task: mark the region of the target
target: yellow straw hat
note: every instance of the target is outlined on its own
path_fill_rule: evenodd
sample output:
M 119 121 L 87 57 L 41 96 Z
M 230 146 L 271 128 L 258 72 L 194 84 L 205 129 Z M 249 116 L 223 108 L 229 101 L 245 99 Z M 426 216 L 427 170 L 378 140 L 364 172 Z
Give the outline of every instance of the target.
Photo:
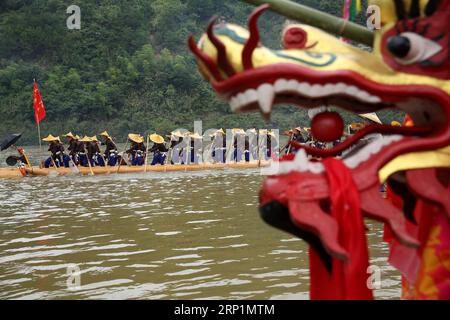
M 203 139 L 202 135 L 201 137 L 196 131 L 195 133 L 191 133 L 189 136 L 190 138 L 195 139 Z
M 259 134 L 262 135 L 268 135 L 275 136 L 274 132 L 272 130 L 262 129 L 260 131 L 259 129 Z
M 75 139 L 78 140 L 82 139 L 81 138 L 79 135 L 75 135 Z
M 64 135 L 64 136 L 68 138 L 75 139 L 76 139 L 76 136 L 71 132 L 68 133 Z
M 308 127 L 304 127 L 303 130 L 307 132 L 308 132 L 312 129 Z M 297 128 L 296 127 L 296 129 L 297 129 Z
M 144 138 L 138 134 L 129 134 L 128 137 L 128 139 L 134 142 L 138 143 L 142 143 L 144 142 Z
M 61 142 L 59 137 L 60 136 L 56 137 L 50 134 L 48 136 L 42 139 L 43 141 L 50 142 L 58 141 Z
M 179 130 L 175 130 L 177 131 L 172 131 L 168 137 L 173 137 L 171 136 L 180 137 L 184 137 L 184 134 Z
M 391 126 L 402 126 L 400 122 L 396 121 L 392 121 L 391 124 Z
M 242 134 L 246 135 L 245 134 L 245 131 L 243 129 L 237 128 L 233 128 L 232 131 L 233 135 Z
M 219 134 L 225 135 L 225 131 L 221 128 L 222 129 L 217 130 L 213 133 L 208 136 L 213 137 Z
M 111 138 L 107 131 L 105 131 L 101 133 L 100 132 L 100 136 L 108 138 Z
M 92 142 L 92 139 L 89 137 L 85 135 L 82 139 L 78 140 L 81 142 Z
M 96 135 L 95 135 L 91 137 L 90 136 L 91 141 L 95 142 L 99 142 Z
M 155 143 L 158 144 L 164 143 L 164 138 L 162 136 L 155 133 L 149 136 L 150 140 Z

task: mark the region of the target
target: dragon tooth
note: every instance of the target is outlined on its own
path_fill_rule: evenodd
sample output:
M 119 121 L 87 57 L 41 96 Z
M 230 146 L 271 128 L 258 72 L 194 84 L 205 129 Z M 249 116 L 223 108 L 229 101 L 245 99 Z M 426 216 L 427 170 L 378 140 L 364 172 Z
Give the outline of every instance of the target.
M 261 110 L 263 114 L 268 114 L 271 112 L 271 108 L 275 97 L 275 93 L 274 88 L 271 84 L 262 84 L 257 88 L 258 102 Z
M 231 109 L 231 111 L 235 112 L 238 107 L 239 107 L 238 102 L 236 96 L 235 96 L 231 98 L 229 102 Z
M 246 98 L 247 103 L 252 103 L 257 101 L 258 100 L 258 96 L 257 91 L 253 89 L 248 89 L 244 94 Z
M 276 93 L 279 93 L 285 91 L 287 89 L 287 85 L 288 81 L 285 79 L 278 79 L 274 84 L 274 88 Z
M 297 91 L 298 85 L 299 87 L 299 82 L 295 80 L 289 80 L 286 85 L 286 91 Z
M 309 92 L 311 87 L 310 84 L 309 84 L 305 82 L 300 82 L 297 87 L 297 91 L 303 96 L 309 96 Z

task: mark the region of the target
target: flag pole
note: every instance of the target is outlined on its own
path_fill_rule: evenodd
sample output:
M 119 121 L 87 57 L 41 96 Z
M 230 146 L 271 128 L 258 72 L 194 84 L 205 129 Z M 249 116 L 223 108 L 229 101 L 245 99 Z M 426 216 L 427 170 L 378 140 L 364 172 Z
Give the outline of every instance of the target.
M 37 123 L 38 134 L 39 140 L 39 146 L 41 152 L 42 150 L 41 136 L 40 129 L 40 125 L 38 121 Z
M 36 119 L 38 133 L 39 145 L 40 151 L 42 151 L 41 135 L 40 130 L 40 120 L 39 122 L 37 118 L 35 114 L 35 121 Z M 36 83 L 36 79 L 34 78 L 33 77 L 34 84 Z

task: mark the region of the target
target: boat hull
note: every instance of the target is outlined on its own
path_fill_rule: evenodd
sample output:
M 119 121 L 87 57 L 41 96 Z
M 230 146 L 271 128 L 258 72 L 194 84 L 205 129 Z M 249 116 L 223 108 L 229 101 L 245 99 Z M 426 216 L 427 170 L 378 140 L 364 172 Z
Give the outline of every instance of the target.
M 143 166 L 135 166 L 107 167 L 92 167 L 92 171 L 94 175 L 109 174 L 137 173 L 154 172 L 196 171 L 205 170 L 238 169 L 249 169 L 268 166 L 270 162 L 268 161 L 261 161 L 259 164 L 256 160 L 252 162 L 224 163 L 209 163 L 180 165 L 157 165 L 153 166 L 147 165 L 147 167 Z M 91 169 L 88 167 L 78 167 L 79 173 L 75 173 L 72 168 L 45 168 L 33 167 L 31 168 L 25 168 L 28 176 L 45 176 L 57 174 L 58 175 L 71 175 L 76 174 L 87 175 L 91 174 Z M 0 178 L 19 178 L 23 177 L 18 168 L 0 168 Z

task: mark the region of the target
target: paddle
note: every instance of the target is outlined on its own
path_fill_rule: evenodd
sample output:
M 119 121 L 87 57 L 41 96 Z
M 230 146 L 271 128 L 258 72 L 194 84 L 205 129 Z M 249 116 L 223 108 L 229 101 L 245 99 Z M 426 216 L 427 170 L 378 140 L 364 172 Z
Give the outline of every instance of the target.
M 126 162 L 124 158 L 124 155 L 128 145 L 128 139 L 127 139 L 124 150 L 121 155 L 121 156 L 118 167 L 116 171 L 116 173 L 118 173 L 120 169 L 122 163 L 122 159 L 124 161 L 127 163 L 128 166 L 127 160 Z
M 90 160 L 88 153 L 87 155 L 88 164 L 90 171 L 91 175 L 95 175 L 92 168 L 91 163 L 91 158 Z
M 148 171 L 147 170 L 147 161 L 149 149 L 149 136 L 147 133 L 147 137 L 146 142 L 147 143 L 146 148 L 146 152 L 144 161 L 145 165 L 144 172 Z

